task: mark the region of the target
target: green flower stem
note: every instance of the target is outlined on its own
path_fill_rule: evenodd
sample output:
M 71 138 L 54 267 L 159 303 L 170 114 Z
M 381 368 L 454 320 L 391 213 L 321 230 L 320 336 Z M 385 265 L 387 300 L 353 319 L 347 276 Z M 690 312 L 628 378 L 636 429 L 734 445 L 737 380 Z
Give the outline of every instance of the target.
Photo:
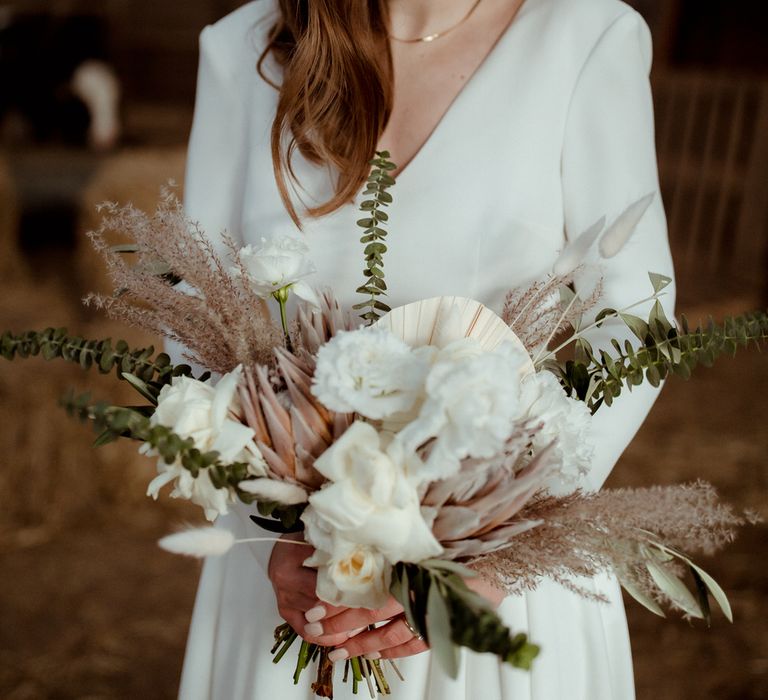
M 279 306 L 281 323 L 284 335 L 286 349 L 290 352 L 292 352 L 292 344 L 289 331 L 286 310 L 286 306 L 290 293 L 290 285 L 288 285 L 272 293 L 273 298 L 278 302 Z
M 363 680 L 363 675 L 360 662 L 360 657 L 355 657 L 350 660 L 351 670 L 352 668 L 353 682 L 356 685 Z
M 312 645 L 304 639 L 302 641 L 293 677 L 294 684 L 298 684 L 302 672 L 309 663 L 312 650 Z
M 280 625 L 275 629 L 274 634 L 275 643 L 271 650 L 271 653 L 274 654 L 280 645 L 293 631 L 288 623 L 284 623 Z
M 287 652 L 294 642 L 299 636 L 294 632 L 284 641 L 282 646 L 273 659 L 273 663 L 277 664 L 283 657 Z

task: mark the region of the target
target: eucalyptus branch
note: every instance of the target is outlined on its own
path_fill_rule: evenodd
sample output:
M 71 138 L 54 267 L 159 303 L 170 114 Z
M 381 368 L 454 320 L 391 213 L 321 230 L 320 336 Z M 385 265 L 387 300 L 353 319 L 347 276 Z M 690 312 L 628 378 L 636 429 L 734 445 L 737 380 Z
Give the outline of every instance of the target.
M 219 453 L 215 451 L 202 452 L 195 447 L 192 438 L 182 438 L 167 427 L 160 425 L 152 425 L 149 417 L 153 411 L 153 407 L 124 407 L 111 405 L 105 402 L 91 403 L 89 393 L 77 396 L 71 394 L 62 400 L 62 404 L 69 414 L 85 422 L 91 421 L 99 435 L 96 445 L 103 445 L 122 437 L 136 440 L 148 444 L 168 465 L 178 463 L 196 479 L 203 470 L 207 470 L 212 483 L 218 489 L 232 488 L 243 503 L 253 503 L 257 498 L 239 489 L 239 483 L 252 477 L 247 463 L 238 462 L 227 464 L 219 461 Z
M 85 371 L 95 367 L 104 375 L 115 369 L 118 378 L 128 381 L 146 398 L 154 402 L 161 388 L 177 376 L 192 376 L 192 369 L 187 364 L 173 365 L 168 355 L 162 352 L 153 358 L 154 346 L 132 350 L 126 341 L 120 339 L 114 346 L 111 339 L 87 340 L 78 336 L 70 336 L 64 328 L 49 328 L 42 331 L 27 331 L 17 335 L 7 332 L 0 336 L 0 356 L 8 360 L 41 356 L 46 360 L 62 359 L 79 364 Z M 204 375 L 201 380 L 208 378 Z
M 754 343 L 759 349 L 761 342 L 768 342 L 768 312 L 756 312 L 728 318 L 721 324 L 716 324 L 711 318 L 705 327 L 698 326 L 692 331 L 686 318 L 682 317 L 680 327 L 669 322 L 657 302 L 650 314 L 648 322 L 636 317 L 625 315 L 620 316 L 643 344 L 635 348 L 628 339 L 623 346 L 616 340 L 612 340 L 614 354 L 601 350 L 596 354 L 587 342 L 581 342 L 579 348 L 580 357 L 555 367 L 565 390 L 587 403 L 594 413 L 603 403 L 609 405 L 620 394 L 624 386 L 630 388 L 646 381 L 657 387 L 671 372 L 687 380 L 698 365 L 710 366 L 723 354 L 734 356 L 739 348 Z
M 399 563 L 394 568 L 391 594 L 402 604 L 408 623 L 425 638 L 447 674 L 455 678 L 458 672 L 458 647 L 463 646 L 480 653 L 487 652 L 493 653 L 516 668 L 530 669 L 533 660 L 539 652 L 539 647 L 529 642 L 525 634 L 512 634 L 486 599 L 469 589 L 463 579 L 475 576 L 475 572 L 455 562 L 433 559 L 414 564 Z
M 392 196 L 387 190 L 395 184 L 395 180 L 388 174 L 397 167 L 387 159 L 391 156 L 388 151 L 376 152 L 376 158 L 369 162 L 373 167 L 363 194 L 372 197 L 361 202 L 360 209 L 366 216 L 357 221 L 357 225 L 364 229 L 364 233 L 360 240 L 365 246 L 365 259 L 366 267 L 364 271 L 365 281 L 356 291 L 369 297 L 366 301 L 354 305 L 354 310 L 367 310 L 360 316 L 371 325 L 376 322 L 382 314 L 391 311 L 390 307 L 379 299 L 387 294 L 387 288 L 383 267 L 383 257 L 387 250 L 386 241 L 387 232 L 384 227 L 389 217 L 383 209 L 393 202 Z

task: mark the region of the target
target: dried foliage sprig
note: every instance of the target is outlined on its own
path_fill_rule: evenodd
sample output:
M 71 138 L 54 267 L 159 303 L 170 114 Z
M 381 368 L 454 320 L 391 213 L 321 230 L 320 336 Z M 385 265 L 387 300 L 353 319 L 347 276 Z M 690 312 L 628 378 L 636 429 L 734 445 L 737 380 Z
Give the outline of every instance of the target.
M 117 377 L 128 381 L 137 389 L 139 384 L 151 388 L 154 399 L 162 387 L 178 376 L 192 376 L 192 368 L 187 365 L 173 365 L 168 354 L 161 353 L 154 357 L 154 346 L 132 350 L 126 341 L 120 340 L 113 344 L 110 338 L 99 340 L 88 340 L 82 337 L 69 335 L 65 328 L 48 328 L 42 331 L 26 331 L 20 334 L 5 332 L 0 338 L 0 355 L 7 360 L 40 356 L 46 360 L 61 359 L 79 364 L 84 371 L 96 367 L 101 374 L 108 374 L 115 368 Z M 205 382 L 207 373 L 198 379 Z
M 85 301 L 105 310 L 110 317 L 177 341 L 189 349 L 190 358 L 214 372 L 226 373 L 239 364 L 269 363 L 272 349 L 282 343 L 282 332 L 272 321 L 264 303 L 244 280 L 234 277 L 212 243 L 198 227 L 187 218 L 178 199 L 166 188 L 155 213 L 151 217 L 131 206 L 101 205 L 106 214 L 99 229 L 89 234 L 95 248 L 104 258 L 116 292 L 113 296 L 91 295 Z M 108 239 L 114 233 L 132 240 L 139 262 L 131 267 Z M 224 233 L 224 249 L 234 258 L 236 254 L 236 244 Z M 184 284 L 174 285 L 176 279 L 184 280 Z
M 356 223 L 365 230 L 360 240 L 364 245 L 366 268 L 363 273 L 366 279 L 365 283 L 355 291 L 370 298 L 354 306 L 355 310 L 368 310 L 360 315 L 370 326 L 382 316 L 380 312 L 387 313 L 392 309 L 378 297 L 386 296 L 387 288 L 383 266 L 383 257 L 387 250 L 385 242 L 388 233 L 384 227 L 389 217 L 383 209 L 393 202 L 392 196 L 387 190 L 396 183 L 389 173 L 397 166 L 388 160 L 390 155 L 388 151 L 376 152 L 376 158 L 369 162 L 373 167 L 362 196 L 371 196 L 360 204 L 360 209 L 366 216 Z

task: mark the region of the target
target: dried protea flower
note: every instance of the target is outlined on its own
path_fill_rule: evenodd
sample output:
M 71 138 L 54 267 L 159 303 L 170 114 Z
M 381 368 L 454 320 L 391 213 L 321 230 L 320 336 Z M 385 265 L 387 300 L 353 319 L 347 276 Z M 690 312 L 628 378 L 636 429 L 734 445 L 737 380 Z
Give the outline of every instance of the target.
M 338 331 L 351 329 L 352 321 L 342 311 L 330 293 L 322 294 L 320 308 L 304 306 L 299 309 L 297 335 L 299 340 L 297 354 L 280 347 L 274 349 L 272 366 L 253 365 L 245 370 L 245 381 L 240 390 L 240 395 L 245 414 L 245 421 L 256 433 L 255 439 L 274 477 L 298 483 L 311 489 L 319 488 L 325 479 L 313 468 L 315 459 L 340 437 L 353 421 L 353 414 L 334 413 L 325 408 L 312 393 L 312 381 L 315 351 Z

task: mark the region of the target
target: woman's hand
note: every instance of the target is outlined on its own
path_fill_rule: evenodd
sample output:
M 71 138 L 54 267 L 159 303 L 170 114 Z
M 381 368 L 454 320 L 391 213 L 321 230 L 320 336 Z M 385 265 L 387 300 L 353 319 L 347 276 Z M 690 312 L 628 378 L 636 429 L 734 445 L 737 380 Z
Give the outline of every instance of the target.
M 321 604 L 309 610 L 305 617 L 309 623 L 304 627 L 305 636 L 319 639 L 325 645 L 334 645 L 331 639 L 346 636 L 347 640 L 336 644 L 337 648 L 328 655 L 333 662 L 356 656 L 366 656 L 371 659 L 386 658 L 397 658 L 415 655 L 427 650 L 428 646 L 419 636 L 415 635 L 405 620 L 402 606 L 391 597 L 386 606 L 378 610 L 333 608 L 327 608 Z M 504 592 L 479 576 L 466 581 L 468 587 L 488 600 L 496 609 L 505 596 Z M 371 631 L 366 627 L 383 621 L 389 621 Z
M 398 651 L 401 656 L 412 655 L 427 650 L 426 644 L 412 633 L 404 622 L 402 617 L 403 607 L 391 596 L 386 605 L 379 609 L 373 610 L 362 608 L 328 608 L 321 605 L 307 612 L 306 619 L 310 622 L 304 627 L 305 635 L 319 638 L 323 644 L 338 646 L 328 657 L 333 661 L 337 661 L 351 657 L 367 655 L 371 658 L 380 658 L 385 650 Z M 371 631 L 367 627 L 384 621 L 388 623 Z M 343 642 L 329 643 L 328 640 L 340 636 L 344 637 Z
M 312 548 L 303 544 L 282 544 L 278 542 L 273 549 L 268 568 L 268 575 L 275 593 L 278 611 L 283 619 L 309 642 L 332 646 L 342 643 L 348 639 L 347 633 L 322 636 L 322 640 L 319 635 L 312 635 L 304 633 L 306 623 L 305 614 L 321 605 L 330 614 L 336 615 L 348 609 L 333 607 L 319 601 L 315 595 L 317 574 L 315 569 L 303 566 L 303 562 L 312 554 Z M 283 535 L 280 539 L 296 542 L 303 542 L 302 532 Z

